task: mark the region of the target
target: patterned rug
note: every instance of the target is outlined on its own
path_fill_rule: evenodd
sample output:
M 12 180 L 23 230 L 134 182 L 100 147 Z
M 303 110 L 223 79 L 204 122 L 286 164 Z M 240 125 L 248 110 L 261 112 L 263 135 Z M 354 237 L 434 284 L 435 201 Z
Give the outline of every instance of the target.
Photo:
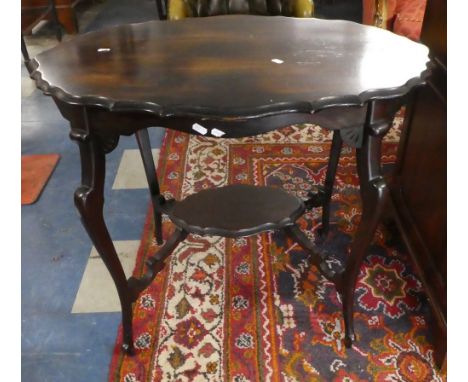
M 167 261 L 165 269 L 138 299 L 134 309 L 134 342 L 137 354 L 131 358 L 120 353 L 121 331 L 118 336 L 109 374 L 109 381 L 227 381 L 231 382 L 278 381 L 444 381 L 434 366 L 431 339 L 427 324 L 429 309 L 420 282 L 411 270 L 408 257 L 402 248 L 386 246 L 382 231 L 378 231 L 368 257 L 360 273 L 356 294 L 355 327 L 358 339 L 350 350 L 342 345 L 343 327 L 340 298 L 332 284 L 322 277 L 314 267 L 310 267 L 303 250 L 280 233 L 269 233 L 241 239 L 208 238 L 191 235 L 181 244 Z M 312 125 L 290 127 L 258 137 L 217 140 L 168 131 L 160 154 L 159 177 L 165 197 L 183 198 L 199 190 L 236 183 L 276 186 L 302 197 L 316 184 L 324 183 L 331 135 Z M 331 252 L 345 255 L 360 218 L 360 205 L 353 150 L 345 147 L 342 152 L 332 204 L 332 223 L 330 235 L 321 245 Z M 158 250 L 152 236 L 152 217 L 149 211 L 134 273 L 137 277 L 144 272 L 144 260 Z M 386 171 L 395 159 L 399 129 L 394 127 L 388 135 L 383 148 L 383 159 Z M 320 224 L 320 209 L 315 209 L 300 219 L 300 227 L 314 239 Z M 169 221 L 164 221 L 165 239 L 174 228 Z

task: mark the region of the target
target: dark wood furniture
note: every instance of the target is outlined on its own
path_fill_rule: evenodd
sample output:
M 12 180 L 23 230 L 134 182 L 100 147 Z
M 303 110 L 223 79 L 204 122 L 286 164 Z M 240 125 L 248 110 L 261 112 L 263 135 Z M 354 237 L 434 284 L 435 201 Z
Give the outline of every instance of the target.
M 433 69 L 426 86 L 417 91 L 414 101 L 407 110 L 406 124 L 400 143 L 398 158 L 391 190 L 391 198 L 397 222 L 419 277 L 422 282 L 433 313 L 434 338 L 436 347 L 435 358 L 439 365 L 443 364 L 446 352 L 447 314 L 447 213 L 447 100 L 446 95 L 447 73 L 446 22 L 447 16 L 446 1 L 439 0 L 428 2 L 423 25 L 421 39 L 430 49 L 430 55 Z
M 204 19 L 192 18 L 176 22 L 158 21 L 120 26 L 80 36 L 39 55 L 32 63 L 32 77 L 43 92 L 53 97 L 61 113 L 71 124 L 71 138 L 79 143 L 81 157 L 82 183 L 75 193 L 75 204 L 81 215 L 83 224 L 114 279 L 121 300 L 125 350 L 132 352 L 132 304 L 163 266 L 168 255 L 189 233 L 216 234 L 228 236 L 249 235 L 269 229 L 280 229 L 300 244 L 323 274 L 335 284 L 342 297 L 345 328 L 345 345 L 350 346 L 355 337 L 353 327 L 353 298 L 358 271 L 388 198 L 388 187 L 381 173 L 380 158 L 381 139 L 390 128 L 395 113 L 406 100 L 405 96 L 427 76 L 428 48 L 387 31 L 350 22 L 254 16 L 219 16 Z M 194 195 L 181 202 L 168 200 L 159 194 L 155 204 L 158 211 L 168 215 L 176 226 L 175 232 L 148 264 L 148 271 L 142 279 L 126 278 L 116 253 L 103 216 L 105 156 L 117 146 L 120 135 L 130 135 L 152 126 L 161 126 L 190 133 L 224 138 L 254 135 L 302 122 L 316 123 L 326 128 L 339 131 L 338 138 L 355 147 L 362 199 L 362 217 L 346 264 L 339 265 L 317 250 L 294 222 L 308 208 L 324 204 L 316 194 L 304 201 L 278 190 L 231 186 Z M 229 203 L 236 203 L 240 211 L 220 220 L 208 201 L 216 200 L 218 208 L 229 208 Z M 263 200 L 263 206 L 247 208 L 248 204 Z
M 56 0 L 56 6 L 58 18 L 60 22 L 64 27 L 67 33 L 71 34 L 78 33 L 78 24 L 75 7 L 84 0 Z M 33 21 L 35 13 L 48 6 L 49 0 L 21 0 L 21 7 L 24 12 L 22 14 L 22 29 L 28 25 Z
M 250 2 L 243 0 L 227 1 L 210 0 L 200 6 L 197 1 L 168 0 L 155 0 L 159 20 L 178 20 L 190 17 L 203 17 L 227 14 L 246 14 L 271 16 L 278 15 L 305 17 L 315 17 L 315 4 L 319 5 L 319 10 L 324 5 L 322 1 L 306 0 L 294 0 L 290 3 L 283 0 L 257 0 Z M 145 169 L 154 210 L 155 228 L 155 237 L 158 244 L 162 244 L 163 240 L 161 227 L 162 223 L 161 211 L 157 211 L 159 192 L 159 187 L 157 183 L 155 168 L 151 154 L 151 146 L 148 131 L 140 130 L 136 133 L 136 137 Z M 314 206 L 309 205 L 309 207 L 316 207 L 323 204 L 323 223 L 320 231 L 324 236 L 329 230 L 329 203 L 331 198 L 334 182 L 334 177 L 337 167 L 342 146 L 340 134 L 334 133 L 332 147 L 330 152 L 329 169 L 324 186 L 318 188 L 318 194 Z M 327 15 L 335 19 L 344 19 L 344 15 L 339 13 L 330 14 L 326 12 L 319 17 Z M 355 0 L 353 4 L 348 1 L 346 5 L 349 9 L 359 8 L 360 0 Z M 337 5 L 333 0 L 330 10 Z M 359 22 L 363 17 L 358 17 Z
M 256 0 L 252 1 L 242 0 L 209 0 L 203 3 L 193 0 L 155 0 L 155 3 L 159 20 L 178 20 L 191 17 L 203 17 L 230 14 L 246 14 L 271 16 L 276 15 L 292 16 L 293 14 L 299 17 L 312 17 L 314 10 L 314 4 L 313 0 L 293 0 L 290 2 L 283 0 Z M 148 132 L 144 130 L 140 130 L 135 134 L 144 166 L 154 211 L 155 229 L 155 237 L 158 244 L 162 244 L 163 240 L 162 232 L 161 228 L 162 224 L 162 217 L 160 212 L 157 207 L 159 196 L 159 187 L 157 183 L 155 168 L 152 158 L 151 149 L 151 145 Z M 332 192 L 321 192 L 326 196 Z M 339 152 L 336 152 L 335 156 L 339 157 Z M 329 188 L 333 188 L 333 183 L 331 183 Z

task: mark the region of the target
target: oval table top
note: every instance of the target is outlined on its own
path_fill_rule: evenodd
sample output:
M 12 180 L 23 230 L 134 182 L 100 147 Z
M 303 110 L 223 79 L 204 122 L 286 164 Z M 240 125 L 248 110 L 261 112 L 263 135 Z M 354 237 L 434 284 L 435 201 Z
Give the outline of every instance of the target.
M 341 20 L 301 19 L 278 16 L 249 16 L 233 15 L 202 18 L 191 18 L 178 21 L 154 21 L 137 24 L 123 25 L 81 35 L 38 55 L 32 62 L 32 76 L 42 90 L 66 103 L 101 106 L 109 110 L 142 110 L 162 116 L 190 116 L 220 118 L 248 118 L 290 112 L 310 113 L 326 107 L 344 105 L 361 105 L 370 99 L 402 96 L 427 77 L 428 47 L 382 29 Z

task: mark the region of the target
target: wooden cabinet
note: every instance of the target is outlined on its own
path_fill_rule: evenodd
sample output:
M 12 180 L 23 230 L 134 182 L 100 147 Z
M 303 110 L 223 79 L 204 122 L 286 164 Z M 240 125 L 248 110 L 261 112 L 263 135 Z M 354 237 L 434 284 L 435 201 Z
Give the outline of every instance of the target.
M 435 357 L 439 365 L 444 363 L 446 351 L 446 331 L 447 301 L 446 297 L 447 225 L 446 211 L 447 185 L 447 111 L 446 88 L 447 78 L 446 55 L 446 1 L 436 0 L 428 2 L 422 29 L 421 41 L 431 49 L 432 73 L 426 86 L 416 91 L 414 101 L 408 108 L 405 128 L 401 139 L 395 173 L 391 190 L 391 197 L 396 214 L 398 224 L 417 272 L 422 282 L 432 310 L 434 335 L 436 348 Z

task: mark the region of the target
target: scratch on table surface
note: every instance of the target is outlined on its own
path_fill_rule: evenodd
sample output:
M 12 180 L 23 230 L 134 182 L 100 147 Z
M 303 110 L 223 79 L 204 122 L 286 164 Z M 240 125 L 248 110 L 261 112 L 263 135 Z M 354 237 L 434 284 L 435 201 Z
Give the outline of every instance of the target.
M 319 64 L 322 62 L 320 61 L 297 61 L 296 63 L 299 65 L 310 65 Z

